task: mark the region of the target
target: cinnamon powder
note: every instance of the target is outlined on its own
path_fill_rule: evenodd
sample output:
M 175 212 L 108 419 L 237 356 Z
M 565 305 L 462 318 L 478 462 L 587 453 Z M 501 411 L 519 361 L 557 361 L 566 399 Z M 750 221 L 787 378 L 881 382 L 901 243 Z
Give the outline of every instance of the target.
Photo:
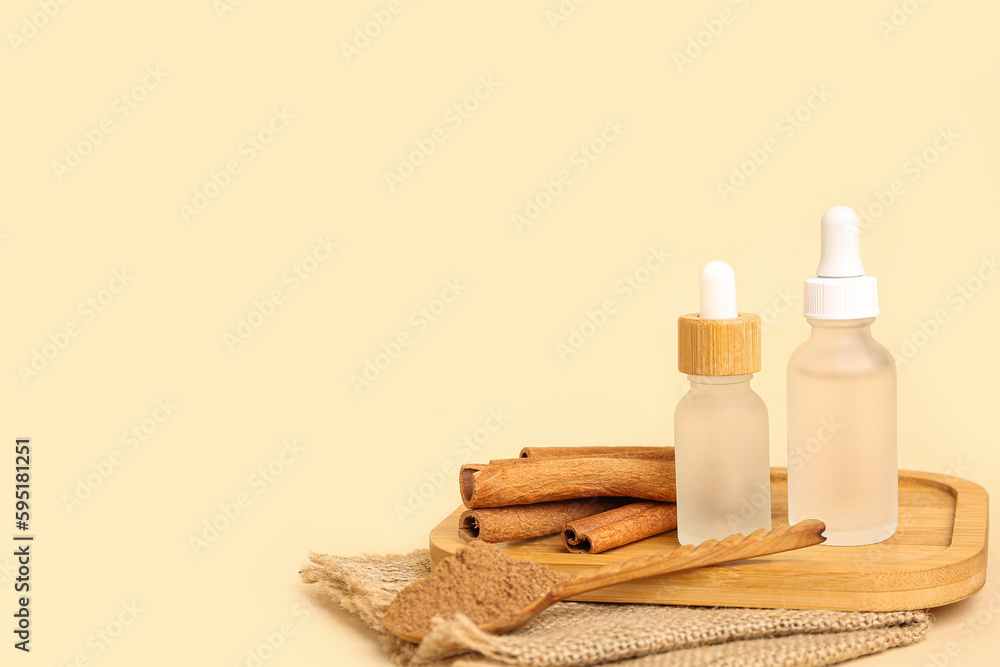
M 401 591 L 386 613 L 384 622 L 393 624 L 409 634 L 421 637 L 430 631 L 431 619 L 437 615 L 448 619 L 458 613 L 464 614 L 478 625 L 510 617 L 533 600 L 543 595 L 555 585 L 570 580 L 571 576 L 533 562 L 511 558 L 494 545 L 476 540 L 437 565 L 428 576 L 418 580 Z

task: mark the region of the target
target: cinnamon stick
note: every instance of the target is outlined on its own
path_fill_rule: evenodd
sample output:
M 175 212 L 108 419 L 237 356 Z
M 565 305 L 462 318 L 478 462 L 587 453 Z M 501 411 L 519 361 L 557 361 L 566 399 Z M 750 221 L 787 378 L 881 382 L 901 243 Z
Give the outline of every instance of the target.
M 550 453 L 540 456 L 534 455 L 529 457 L 494 459 L 489 461 L 489 465 L 506 465 L 530 463 L 555 460 L 574 459 L 610 458 L 619 459 L 655 459 L 669 461 L 674 461 L 674 447 L 662 447 L 655 450 L 631 451 L 600 453 L 601 452 L 575 454 L 571 453 L 563 454 Z M 569 450 L 579 448 L 565 448 Z
M 641 501 L 626 505 L 568 523 L 562 532 L 562 539 L 569 552 L 595 554 L 654 535 L 675 529 L 677 524 L 676 504 L 648 501 Z
M 676 499 L 674 461 L 663 459 L 604 458 L 600 457 L 564 458 L 554 457 L 533 461 L 529 459 L 518 465 L 466 464 L 462 466 L 459 477 L 462 500 L 468 508 L 500 507 L 596 496 L 630 497 L 671 502 Z
M 590 516 L 603 513 L 635 500 L 630 498 L 592 497 L 592 498 L 556 501 L 514 506 L 466 510 L 460 517 L 458 535 L 466 542 L 477 539 L 492 543 L 504 542 L 558 533 L 569 523 Z
M 674 448 L 667 446 L 658 447 L 652 446 L 557 446 L 555 447 L 524 447 L 519 454 L 521 458 L 536 460 L 543 458 L 575 458 L 589 456 L 611 457 L 650 458 L 664 457 L 672 460 L 674 456 Z

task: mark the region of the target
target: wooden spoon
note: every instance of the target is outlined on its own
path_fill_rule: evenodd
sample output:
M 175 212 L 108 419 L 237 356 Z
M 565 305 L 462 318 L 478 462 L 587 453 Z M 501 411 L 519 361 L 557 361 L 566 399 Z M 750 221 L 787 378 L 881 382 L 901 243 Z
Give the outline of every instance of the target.
M 821 533 L 827 528 L 823 522 L 816 520 L 804 520 L 792 526 L 785 525 L 770 531 L 762 529 L 745 536 L 741 534 L 734 534 L 720 541 L 712 539 L 697 545 L 689 545 L 673 550 L 638 556 L 622 562 L 609 564 L 591 572 L 585 572 L 564 583 L 555 585 L 544 595 L 535 599 L 508 618 L 501 618 L 480 626 L 482 630 L 496 634 L 503 634 L 524 624 L 555 603 L 586 592 L 609 586 L 673 572 L 788 551 L 822 543 L 826 539 Z M 417 643 L 424 637 L 408 633 L 393 621 L 397 616 L 387 611 L 383 624 L 386 630 L 407 641 Z

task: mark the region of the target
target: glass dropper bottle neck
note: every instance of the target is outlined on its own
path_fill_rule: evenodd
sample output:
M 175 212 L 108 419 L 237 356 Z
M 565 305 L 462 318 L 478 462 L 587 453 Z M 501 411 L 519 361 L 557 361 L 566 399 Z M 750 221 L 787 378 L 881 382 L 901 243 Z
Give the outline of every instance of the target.
M 686 377 L 692 383 L 707 385 L 731 385 L 748 384 L 752 378 L 753 374 L 730 375 L 722 376 L 713 376 L 688 374 Z
M 838 337 L 854 335 L 868 338 L 872 338 L 871 325 L 876 321 L 873 317 L 854 319 L 821 319 L 807 318 L 807 322 L 811 325 L 810 338 L 820 339 L 832 337 Z

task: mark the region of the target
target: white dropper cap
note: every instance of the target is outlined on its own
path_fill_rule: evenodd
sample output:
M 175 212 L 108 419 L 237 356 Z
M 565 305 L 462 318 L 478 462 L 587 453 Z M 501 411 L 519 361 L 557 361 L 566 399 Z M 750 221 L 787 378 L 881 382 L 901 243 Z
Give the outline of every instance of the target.
M 805 279 L 803 315 L 808 318 L 819 319 L 861 319 L 877 316 L 879 312 L 876 277 L 865 275 L 860 252 L 860 223 L 857 213 L 848 206 L 838 205 L 826 211 L 821 220 L 821 256 L 816 278 Z
M 717 260 L 707 263 L 702 269 L 700 275 L 700 309 L 699 316 L 703 319 L 734 319 L 739 317 L 736 304 L 735 273 L 731 266 L 724 261 Z

